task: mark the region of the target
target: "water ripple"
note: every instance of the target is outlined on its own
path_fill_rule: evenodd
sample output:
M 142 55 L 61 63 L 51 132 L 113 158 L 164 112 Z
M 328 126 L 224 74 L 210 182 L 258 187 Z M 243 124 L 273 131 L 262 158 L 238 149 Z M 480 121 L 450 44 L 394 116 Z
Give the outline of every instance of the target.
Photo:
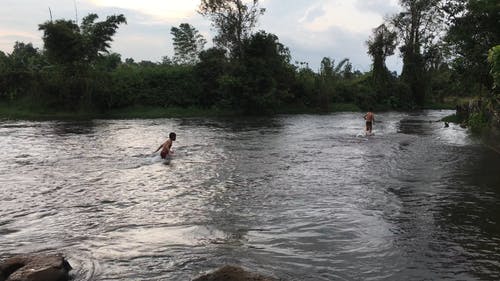
M 450 111 L 426 111 L 414 113 L 378 113 L 374 137 L 364 137 L 362 133 L 363 121 L 357 113 L 345 113 L 317 116 L 303 115 L 262 118 L 210 119 L 100 120 L 85 122 L 38 122 L 8 121 L 0 122 L 0 187 L 0 259 L 14 253 L 63 251 L 74 268 L 72 274 L 75 280 L 186 280 L 224 264 L 238 264 L 284 280 L 500 280 L 500 210 L 499 177 L 500 157 L 473 139 L 459 126 L 444 127 L 437 121 Z M 150 154 L 171 131 L 176 131 L 179 139 L 174 143 L 175 157 L 165 164 L 159 156 Z

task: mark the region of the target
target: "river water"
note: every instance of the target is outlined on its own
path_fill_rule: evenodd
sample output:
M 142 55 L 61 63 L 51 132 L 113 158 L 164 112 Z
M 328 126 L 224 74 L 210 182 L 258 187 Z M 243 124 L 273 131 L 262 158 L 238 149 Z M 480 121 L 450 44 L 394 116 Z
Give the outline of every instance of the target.
M 75 280 L 188 280 L 226 264 L 239 265 L 262 274 L 288 280 L 500 280 L 500 155 L 472 137 L 463 129 L 452 124 L 448 129 L 437 121 L 452 111 L 425 111 L 416 113 L 377 113 L 373 137 L 361 135 L 364 125 L 360 113 L 343 113 L 327 115 L 300 115 L 259 118 L 212 119 L 202 118 L 137 120 L 50 121 L 44 122 L 18 121 L 0 121 L 0 259 L 19 253 L 42 252 L 63 252 L 74 269 L 72 273 Z M 165 139 L 171 130 L 177 133 L 174 158 L 168 164 L 152 153 Z

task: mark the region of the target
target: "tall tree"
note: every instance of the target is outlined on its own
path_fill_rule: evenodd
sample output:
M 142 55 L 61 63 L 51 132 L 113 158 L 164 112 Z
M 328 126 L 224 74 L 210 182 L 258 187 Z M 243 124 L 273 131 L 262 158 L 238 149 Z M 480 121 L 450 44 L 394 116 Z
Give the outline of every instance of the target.
M 241 60 L 243 53 L 243 40 L 250 37 L 252 30 L 255 26 L 260 15 L 264 14 L 265 10 L 266 9 L 258 7 L 258 0 L 251 0 L 249 5 L 244 4 L 242 0 L 202 0 L 198 10 L 200 14 L 211 19 L 212 21 L 212 25 L 215 29 L 217 33 L 214 40 L 217 46 L 229 50 L 232 56 Z
M 243 41 L 243 46 L 245 54 L 241 62 L 235 66 L 235 70 L 231 76 L 226 93 L 229 98 L 231 106 L 239 109 L 248 114 L 270 113 L 275 111 L 282 101 L 291 97 L 290 88 L 294 74 L 290 64 L 290 53 L 288 49 L 280 43 L 277 36 L 263 31 L 259 31 Z
M 48 21 L 39 25 L 39 30 L 43 31 L 43 38 L 45 52 L 50 62 L 57 66 L 51 69 L 50 77 L 51 85 L 54 89 L 49 92 L 54 96 L 54 102 L 52 106 L 74 109 L 79 106 L 92 107 L 95 94 L 98 91 L 95 77 L 102 77 L 90 71 L 92 68 L 96 69 L 102 58 L 109 53 L 110 44 L 112 37 L 116 32 L 119 25 L 126 22 L 125 16 L 121 15 L 108 16 L 105 21 L 97 22 L 98 16 L 95 14 L 90 14 L 84 17 L 80 26 L 73 21 L 61 19 L 54 21 Z
M 84 45 L 86 48 L 86 58 L 89 62 L 93 62 L 101 55 L 109 54 L 110 43 L 114 40 L 112 38 L 115 34 L 120 24 L 127 23 L 124 14 L 108 16 L 105 21 L 95 22 L 99 17 L 95 14 L 90 14 L 83 18 L 80 28 Z
M 316 84 L 318 88 L 318 96 L 316 101 L 320 109 L 327 111 L 329 110 L 329 106 L 331 102 L 338 98 L 338 94 L 336 92 L 336 87 L 338 84 L 339 80 L 343 79 L 346 75 L 348 76 L 352 74 L 352 65 L 347 58 L 343 59 L 335 66 L 335 60 L 329 57 L 325 57 L 321 60 L 320 67 L 320 72 L 317 77 Z
M 79 26 L 72 21 L 63 19 L 54 21 L 48 21 L 43 24 L 39 25 L 39 30 L 44 31 L 43 38 L 45 50 L 50 60 L 58 64 L 91 63 L 95 62 L 98 57 L 104 54 L 107 54 L 112 40 L 112 36 L 116 33 L 119 24 L 126 23 L 126 18 L 122 15 L 118 15 L 108 16 L 105 21 L 95 22 L 98 17 L 96 14 L 90 14 L 82 20 L 81 26 Z
M 43 37 L 45 53 L 50 61 L 56 64 L 72 64 L 79 61 L 82 61 L 84 57 L 84 49 L 79 28 L 73 21 L 65 20 L 49 21 L 40 25 L 38 29 L 44 32 Z
M 368 54 L 372 57 L 373 65 L 373 79 L 376 84 L 381 84 L 386 82 L 389 75 L 390 75 L 385 63 L 387 57 L 393 55 L 396 47 L 397 41 L 397 34 L 389 29 L 384 23 L 373 30 L 373 34 L 366 43 L 367 43 L 368 47 Z
M 187 23 L 182 23 L 177 27 L 171 27 L 171 33 L 173 36 L 173 42 L 175 55 L 174 56 L 174 62 L 181 64 L 189 64 L 193 65 L 199 61 L 198 57 L 200 53 L 203 49 L 206 41 L 196 28 Z
M 399 37 L 402 41 L 402 45 L 400 49 L 403 59 L 402 78 L 410 87 L 415 102 L 420 105 L 424 104 L 427 85 L 426 85 L 424 52 L 431 46 L 435 45 L 443 28 L 442 23 L 442 14 L 439 8 L 440 0 L 400 0 L 403 11 L 392 18 L 392 23 L 399 33 Z
M 494 46 L 500 44 L 500 5 L 498 0 L 447 0 L 445 7 L 449 15 L 451 26 L 445 38 L 451 50 L 454 68 L 457 72 L 462 82 L 462 89 L 467 92 L 475 91 L 475 85 L 481 85 L 482 91 L 487 92 L 491 87 L 493 82 L 488 73 L 489 69 L 486 59 L 488 54 L 488 50 Z

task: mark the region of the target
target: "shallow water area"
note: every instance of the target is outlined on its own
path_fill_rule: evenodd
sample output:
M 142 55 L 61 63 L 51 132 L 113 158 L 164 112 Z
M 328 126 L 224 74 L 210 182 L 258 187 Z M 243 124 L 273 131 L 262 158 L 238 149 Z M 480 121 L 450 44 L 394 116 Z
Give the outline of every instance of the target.
M 64 252 L 73 266 L 72 274 L 75 280 L 188 280 L 226 264 L 236 264 L 264 274 L 287 280 L 500 280 L 500 155 L 469 135 L 466 130 L 452 124 L 447 128 L 439 120 L 453 111 L 423 111 L 408 113 L 391 112 L 376 114 L 373 136 L 364 136 L 362 113 L 351 113 L 222 119 L 196 118 L 140 120 L 49 121 L 43 122 L 17 121 L 0 121 L 0 260 L 16 253 L 41 252 Z M 165 161 L 152 152 L 167 138 L 170 130 L 177 133 L 172 160 Z

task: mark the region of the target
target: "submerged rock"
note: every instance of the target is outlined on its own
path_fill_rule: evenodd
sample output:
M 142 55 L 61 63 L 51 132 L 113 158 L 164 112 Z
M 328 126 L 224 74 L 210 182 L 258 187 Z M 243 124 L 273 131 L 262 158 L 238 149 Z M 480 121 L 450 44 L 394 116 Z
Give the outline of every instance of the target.
M 71 267 L 61 254 L 54 254 L 52 255 L 18 255 L 0 262 L 0 281 L 65 281 L 69 280 L 69 273 Z
M 277 279 L 266 277 L 253 273 L 247 271 L 239 267 L 233 266 L 225 266 L 211 273 L 204 275 L 193 280 L 194 281 L 278 281 Z

